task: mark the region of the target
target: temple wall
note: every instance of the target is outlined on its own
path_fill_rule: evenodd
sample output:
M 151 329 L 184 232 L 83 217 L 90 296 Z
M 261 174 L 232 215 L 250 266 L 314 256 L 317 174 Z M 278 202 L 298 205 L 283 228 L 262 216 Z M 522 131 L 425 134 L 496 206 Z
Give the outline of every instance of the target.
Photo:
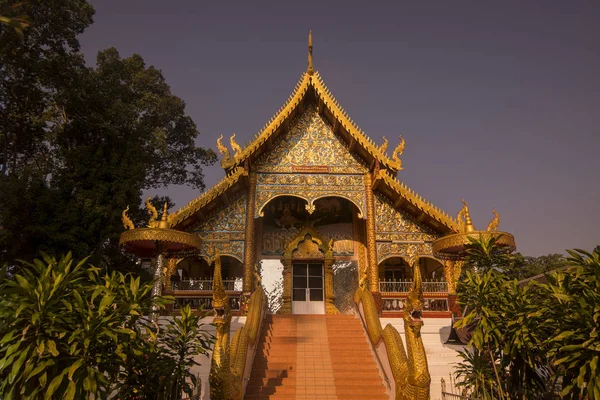
M 200 250 L 200 256 L 208 260 L 214 257 L 215 251 L 218 249 L 222 255 L 227 255 L 243 261 L 245 239 L 244 238 L 246 215 L 247 197 L 244 193 L 233 199 L 232 199 L 228 205 L 211 212 L 207 219 L 194 227 L 191 231 L 199 235 L 202 239 L 202 246 Z

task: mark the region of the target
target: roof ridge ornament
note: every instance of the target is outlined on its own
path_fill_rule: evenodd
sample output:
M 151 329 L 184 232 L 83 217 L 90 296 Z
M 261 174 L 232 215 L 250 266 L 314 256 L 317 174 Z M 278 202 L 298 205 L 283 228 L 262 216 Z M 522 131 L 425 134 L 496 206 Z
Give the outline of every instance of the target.
M 313 30 L 309 31 L 308 44 L 308 67 L 307 71 L 308 75 L 313 75 L 314 73 L 313 58 L 312 52 L 313 48 L 312 39 L 312 31 Z

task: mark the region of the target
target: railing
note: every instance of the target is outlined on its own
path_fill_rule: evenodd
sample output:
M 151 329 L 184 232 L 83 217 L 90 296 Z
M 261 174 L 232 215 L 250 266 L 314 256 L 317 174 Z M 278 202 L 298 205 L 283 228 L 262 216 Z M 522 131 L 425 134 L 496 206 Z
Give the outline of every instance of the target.
M 412 281 L 387 281 L 383 280 L 379 282 L 380 292 L 385 293 L 408 293 L 412 287 L 413 283 Z M 423 293 L 448 293 L 448 286 L 447 282 L 441 281 L 423 281 Z
M 445 312 L 449 311 L 447 298 L 429 298 L 425 297 L 423 305 L 423 312 L 436 312 L 440 311 Z M 406 298 L 396 297 L 398 298 L 388 298 L 382 297 L 382 312 L 402 312 L 406 306 Z
M 212 286 L 213 282 L 212 279 L 184 279 L 184 280 L 172 282 L 172 286 L 173 290 L 187 290 L 208 291 L 212 291 Z M 243 278 L 236 278 L 234 279 L 227 279 L 223 280 L 223 284 L 226 291 L 243 291 Z
M 185 305 L 189 305 L 193 309 L 199 309 L 202 305 L 204 310 L 210 310 L 214 307 L 212 305 L 213 301 L 212 296 L 200 296 L 198 297 L 176 297 L 176 300 L 173 306 L 174 310 L 178 310 Z M 232 311 L 236 311 L 240 310 L 240 296 L 233 296 L 229 296 L 230 307 Z

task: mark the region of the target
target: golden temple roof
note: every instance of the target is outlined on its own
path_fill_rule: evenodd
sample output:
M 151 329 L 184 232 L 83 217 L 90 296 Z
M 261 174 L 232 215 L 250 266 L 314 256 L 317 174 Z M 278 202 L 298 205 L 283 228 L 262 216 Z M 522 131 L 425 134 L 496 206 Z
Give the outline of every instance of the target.
M 208 204 L 234 185 L 243 175 L 248 176 L 248 166 L 252 165 L 251 161 L 268 149 L 273 140 L 286 130 L 286 125 L 309 93 L 314 93 L 314 100 L 318 105 L 319 113 L 330 120 L 335 134 L 343 134 L 344 139 L 355 153 L 360 153 L 372 170 L 376 169 L 376 188 L 399 205 L 415 214 L 423 214 L 438 231 L 446 233 L 458 231 L 459 227 L 457 220 L 426 200 L 395 178 L 395 174 L 402 169 L 402 163 L 399 158 L 404 148 L 404 139 L 400 142 L 393 152 L 391 158 L 387 156 L 385 146 L 380 146 L 367 136 L 349 116 L 328 89 L 319 73 L 313 69 L 312 56 L 312 35 L 309 35 L 309 51 L 307 71 L 302 74 L 293 91 L 284 104 L 256 135 L 240 149 L 236 148 L 235 154 L 226 154 L 222 163 L 227 173 L 226 177 L 209 190 L 175 213 L 170 220 L 172 226 L 178 225 Z

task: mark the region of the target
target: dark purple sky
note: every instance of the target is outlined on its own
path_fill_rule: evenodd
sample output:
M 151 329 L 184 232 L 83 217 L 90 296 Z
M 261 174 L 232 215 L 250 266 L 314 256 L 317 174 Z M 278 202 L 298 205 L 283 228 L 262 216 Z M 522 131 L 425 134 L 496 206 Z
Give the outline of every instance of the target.
M 199 144 L 216 149 L 216 137 L 236 133 L 241 145 L 251 139 L 285 101 L 305 68 L 307 32 L 313 30 L 315 67 L 345 110 L 370 137 L 380 143 L 385 134 L 392 149 L 401 133 L 407 142 L 399 179 L 434 204 L 455 216 L 460 208 L 462 196 L 468 201 L 476 228 L 486 228 L 494 206 L 501 216 L 500 228 L 515 234 L 520 252 L 535 256 L 577 247 L 590 250 L 600 242 L 600 2 L 595 1 L 507 1 L 497 2 L 461 1 L 391 2 L 311 1 L 235 2 L 231 1 L 97 0 L 95 22 L 80 38 L 88 63 L 95 63 L 95 52 L 114 45 L 124 57 L 138 52 L 148 63 L 162 70 L 174 94 L 184 99 L 189 113 L 201 132 Z M 180 207 L 200 194 L 190 189 L 177 187 L 168 191 Z M 210 187 L 225 175 L 217 165 L 206 170 L 206 182 Z

